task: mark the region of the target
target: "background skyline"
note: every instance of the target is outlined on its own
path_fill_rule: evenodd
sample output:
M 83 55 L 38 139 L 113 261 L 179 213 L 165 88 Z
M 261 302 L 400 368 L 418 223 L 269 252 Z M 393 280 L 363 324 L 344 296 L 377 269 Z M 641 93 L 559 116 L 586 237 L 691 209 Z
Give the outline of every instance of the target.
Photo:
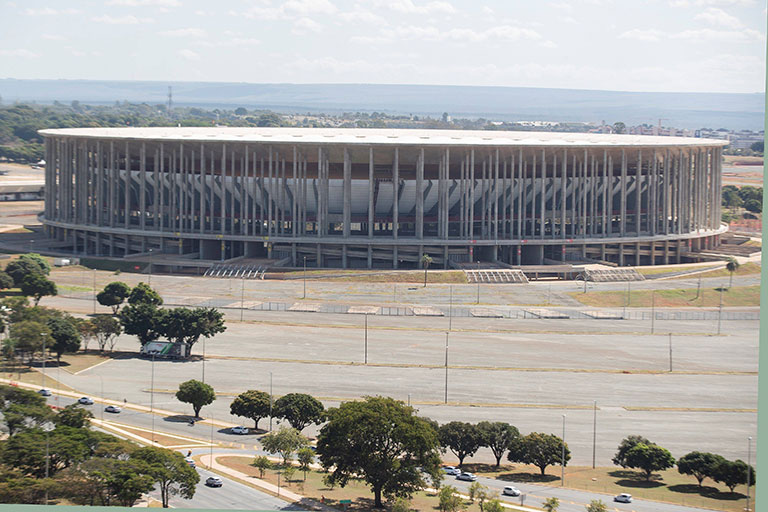
M 758 93 L 764 90 L 765 62 L 765 2 L 756 0 L 559 0 L 546 2 L 492 1 L 478 3 L 456 0 L 285 0 L 233 0 L 211 10 L 209 2 L 193 0 L 73 0 L 65 3 L 50 1 L 6 1 L 0 5 L 0 14 L 10 22 L 0 36 L 0 63 L 4 78 L 242 82 L 261 83 L 350 83 L 472 85 L 646 91 Z

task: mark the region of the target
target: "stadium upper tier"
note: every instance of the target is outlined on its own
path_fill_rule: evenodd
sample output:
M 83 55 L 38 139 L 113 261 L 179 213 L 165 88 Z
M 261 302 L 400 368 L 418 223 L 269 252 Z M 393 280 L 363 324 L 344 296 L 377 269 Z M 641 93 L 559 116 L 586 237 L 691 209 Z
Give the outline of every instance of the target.
M 716 244 L 720 233 L 721 151 L 726 142 L 708 139 L 544 132 L 210 127 L 206 128 L 89 128 L 40 131 L 46 137 L 46 205 L 43 221 L 52 236 L 77 253 L 125 256 L 154 251 L 210 261 L 247 257 L 273 257 L 295 265 L 306 257 L 311 265 L 353 267 L 414 267 L 427 252 L 438 266 L 480 260 L 511 264 L 540 264 L 548 261 L 603 260 L 623 264 L 658 263 L 696 259 L 696 252 Z

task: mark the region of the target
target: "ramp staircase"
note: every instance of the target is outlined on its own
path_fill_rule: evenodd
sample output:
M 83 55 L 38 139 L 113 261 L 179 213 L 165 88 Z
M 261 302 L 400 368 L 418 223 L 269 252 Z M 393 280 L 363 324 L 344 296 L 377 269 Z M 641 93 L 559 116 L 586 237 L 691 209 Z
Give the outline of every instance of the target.
M 464 271 L 467 277 L 468 283 L 501 284 L 524 284 L 529 282 L 527 278 L 523 272 L 519 270 L 507 269 L 465 269 Z
M 253 265 L 243 264 L 239 265 L 233 264 L 219 264 L 211 267 L 203 274 L 207 277 L 222 278 L 253 279 L 263 279 L 267 269 L 265 266 L 259 265 Z
M 628 268 L 614 268 L 610 269 L 585 269 L 586 279 L 593 282 L 619 282 L 640 281 L 644 281 L 645 277 L 634 269 Z

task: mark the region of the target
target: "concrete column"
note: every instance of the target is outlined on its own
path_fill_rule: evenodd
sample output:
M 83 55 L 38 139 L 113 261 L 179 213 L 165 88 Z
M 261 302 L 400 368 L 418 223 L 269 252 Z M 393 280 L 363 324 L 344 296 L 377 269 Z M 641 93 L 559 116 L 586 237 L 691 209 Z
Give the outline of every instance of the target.
M 567 205 L 567 149 L 563 149 L 562 162 L 561 161 L 560 206 L 561 236 L 563 239 L 567 238 L 566 227 Z
M 604 150 L 603 156 L 602 173 L 602 192 L 601 196 L 602 201 L 601 208 L 601 227 L 600 232 L 602 237 L 606 237 L 608 233 L 607 226 L 608 217 L 607 212 L 608 179 L 608 175 L 607 166 L 608 162 L 607 157 L 607 150 Z M 604 255 L 601 259 L 605 260 Z M 603 252 L 605 248 L 603 244 Z
M 640 242 L 635 243 L 635 266 L 640 266 L 640 253 L 641 251 L 640 246 Z
M 140 150 L 140 212 L 141 216 L 140 221 L 140 226 L 142 230 L 146 229 L 146 177 L 146 144 L 142 142 Z
M 517 185 L 518 199 L 517 203 L 518 208 L 517 217 L 518 224 L 517 239 L 525 239 L 523 221 L 524 210 L 523 199 L 523 194 L 525 187 L 524 167 L 523 158 L 523 152 L 521 147 L 518 153 L 518 176 Z M 520 254 L 518 251 L 518 264 L 520 264 Z M 518 250 L 521 248 L 518 245 Z
M 394 245 L 392 255 L 393 253 L 393 269 L 398 269 L 398 249 L 397 245 Z
M 399 181 L 399 148 L 395 147 L 394 152 L 394 159 L 392 171 L 393 181 L 393 200 L 392 219 L 393 225 L 392 232 L 394 240 L 398 238 L 399 210 L 399 188 L 400 190 Z
M 475 152 L 472 148 L 470 154 L 469 179 L 469 184 L 470 188 L 469 195 L 469 238 L 473 240 L 475 236 L 474 231 L 474 217 L 475 195 Z
M 486 190 L 488 182 L 487 167 L 488 167 L 486 158 L 484 158 L 482 163 L 481 186 L 481 202 L 481 238 L 487 238 L 488 232 L 488 221 L 487 208 L 488 204 Z
M 424 171 L 424 149 L 421 147 L 419 154 L 416 167 L 416 238 L 421 239 L 423 238 L 424 197 L 423 185 Z
M 344 238 L 349 238 L 351 234 L 351 162 L 348 149 L 345 146 L 343 153 L 344 162 L 343 163 L 343 234 Z M 346 269 L 346 244 L 344 247 L 344 266 Z
M 502 164 L 501 187 L 501 236 L 504 240 L 509 238 L 508 210 L 508 192 L 509 188 L 508 169 L 508 162 L 505 157 Z
M 285 222 L 287 213 L 286 209 L 287 203 L 286 197 L 287 185 L 286 162 L 284 154 L 280 161 L 281 163 L 281 176 L 279 184 L 278 182 L 279 187 L 280 211 L 280 217 L 279 233 L 284 235 L 286 230 Z
M 494 204 L 493 205 L 493 233 L 494 239 L 499 239 L 499 191 L 500 187 L 499 172 L 500 163 L 499 162 L 499 149 L 496 149 L 495 153 L 494 172 L 493 197 Z
M 369 244 L 367 247 L 367 267 L 368 269 L 372 269 L 372 246 Z
M 465 211 L 466 203 L 465 199 L 466 189 L 465 177 L 466 169 L 466 154 L 462 159 L 460 165 L 459 194 L 459 208 L 460 230 L 460 238 L 466 238 L 466 220 Z
M 624 266 L 624 244 L 620 243 L 618 245 L 619 252 L 618 256 L 619 262 L 619 266 Z
M 642 167 L 643 163 L 642 156 L 642 150 L 639 150 L 638 155 L 638 159 L 636 172 L 635 195 L 635 232 L 638 237 L 641 233 L 641 228 L 642 184 L 641 182 L 642 178 Z
M 267 193 L 268 199 L 266 200 L 267 214 L 267 236 L 273 236 L 273 213 L 274 191 L 273 172 L 274 156 L 272 147 L 270 145 L 268 152 L 268 156 L 267 179 L 268 177 Z M 320 151 L 319 149 L 318 158 L 318 166 L 320 166 Z
M 546 153 L 544 149 L 542 149 L 541 159 L 540 198 L 540 238 L 545 239 L 546 210 L 547 176 L 546 161 Z
M 535 151 L 533 153 L 533 159 L 531 167 L 531 197 L 530 201 L 531 205 L 531 212 L 530 221 L 531 237 L 536 237 L 537 213 L 537 188 L 538 183 L 537 176 L 537 155 Z
M 627 164 L 626 151 L 622 148 L 621 175 L 621 194 L 620 201 L 621 205 L 620 216 L 620 236 L 623 238 L 626 234 L 626 219 L 627 213 L 626 209 L 627 195 Z
M 131 173 L 131 164 L 129 143 L 126 141 L 125 148 L 125 154 L 124 177 L 123 181 L 124 189 L 124 204 L 123 215 L 124 227 L 128 228 L 130 224 L 130 220 L 129 216 L 130 212 L 130 195 Z
M 448 239 L 449 231 L 450 200 L 450 149 L 446 147 L 444 158 L 444 187 L 443 194 L 444 192 L 443 209 L 443 230 L 442 239 Z
M 375 191 L 374 170 L 374 160 L 373 149 L 372 146 L 369 150 L 368 188 L 368 237 L 372 239 L 374 230 L 374 216 L 375 210 L 374 195 Z M 371 250 L 369 245 L 369 268 L 371 268 L 370 263 L 370 256 Z
M 347 267 L 348 269 L 347 250 L 347 245 L 345 244 L 343 245 L 342 246 L 342 268 L 346 269 Z

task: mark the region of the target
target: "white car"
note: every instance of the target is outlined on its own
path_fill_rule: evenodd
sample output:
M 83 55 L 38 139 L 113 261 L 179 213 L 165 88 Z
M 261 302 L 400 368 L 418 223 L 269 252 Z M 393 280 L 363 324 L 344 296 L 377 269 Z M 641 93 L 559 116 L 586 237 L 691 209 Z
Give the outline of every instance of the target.
M 455 476 L 460 474 L 461 470 L 453 466 L 442 466 L 442 471 L 447 474 Z
M 502 493 L 503 495 L 512 496 L 519 496 L 521 495 L 521 491 L 515 487 L 511 486 L 505 486 L 503 489 Z
M 213 476 L 208 478 L 207 478 L 205 482 L 205 485 L 211 487 L 222 487 L 223 483 L 222 479 L 218 477 Z
M 119 413 L 121 412 L 121 408 L 117 406 L 112 405 L 108 405 L 110 406 L 105 407 L 104 411 L 110 413 Z
M 91 398 L 87 397 L 81 397 L 78 401 L 79 404 L 86 405 L 92 405 L 95 403 L 94 402 Z
M 249 433 L 249 429 L 247 427 L 241 426 L 231 427 L 230 432 L 233 434 L 244 435 Z
M 52 396 L 51 390 L 43 388 L 38 391 L 38 394 L 42 395 L 40 396 L 48 397 Z
M 461 472 L 460 474 L 456 476 L 456 479 L 459 480 L 469 481 L 473 481 L 473 482 L 477 480 L 477 478 L 474 474 L 467 472 Z
M 190 457 L 185 457 L 185 461 L 190 467 L 195 468 L 196 468 L 196 464 L 194 460 Z
M 614 501 L 616 502 L 627 503 L 631 503 L 632 501 L 632 496 L 629 494 L 623 493 L 614 497 Z

